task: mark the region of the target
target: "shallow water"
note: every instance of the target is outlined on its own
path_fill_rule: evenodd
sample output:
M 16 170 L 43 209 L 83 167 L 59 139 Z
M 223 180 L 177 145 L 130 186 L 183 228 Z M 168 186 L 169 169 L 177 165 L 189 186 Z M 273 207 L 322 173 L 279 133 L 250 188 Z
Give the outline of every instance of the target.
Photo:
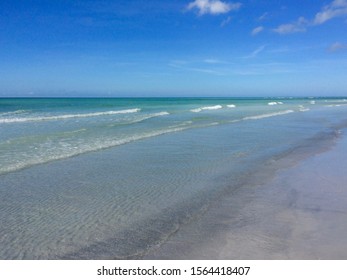
M 153 247 L 161 244 L 185 224 L 208 212 L 209 205 L 234 188 L 243 186 L 245 179 L 250 178 L 264 163 L 285 156 L 296 147 L 301 147 L 302 151 L 328 143 L 327 139 L 334 139 L 346 119 L 347 100 L 341 99 L 117 99 L 0 99 L 0 259 L 37 259 L 86 258 L 90 259 L 111 258 L 139 258 Z
M 205 214 L 198 217 L 194 222 L 185 225 L 165 243 L 160 246 L 155 247 L 144 256 L 145 259 L 234 259 L 297 260 L 308 259 L 347 260 L 347 222 L 347 191 L 346 187 L 347 175 L 345 171 L 347 163 L 345 155 L 347 151 L 347 130 L 345 127 L 335 143 L 330 149 L 325 143 L 323 150 L 305 150 L 304 155 L 301 148 L 279 159 L 277 163 L 269 162 L 260 169 L 239 188 L 232 190 L 231 194 L 225 195 L 213 203 Z M 264 172 L 268 175 L 264 178 Z

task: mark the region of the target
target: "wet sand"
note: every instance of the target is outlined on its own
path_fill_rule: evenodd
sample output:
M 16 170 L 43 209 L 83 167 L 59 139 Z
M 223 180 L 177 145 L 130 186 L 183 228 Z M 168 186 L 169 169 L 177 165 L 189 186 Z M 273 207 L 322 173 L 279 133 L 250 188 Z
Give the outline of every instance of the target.
M 299 161 L 295 164 L 281 169 L 269 180 L 258 184 L 250 183 L 239 188 L 210 207 L 206 213 L 196 220 L 184 226 L 163 244 L 159 247 L 155 248 L 143 258 L 148 259 L 281 259 L 347 259 L 347 131 L 344 129 L 336 143 L 329 149 Z

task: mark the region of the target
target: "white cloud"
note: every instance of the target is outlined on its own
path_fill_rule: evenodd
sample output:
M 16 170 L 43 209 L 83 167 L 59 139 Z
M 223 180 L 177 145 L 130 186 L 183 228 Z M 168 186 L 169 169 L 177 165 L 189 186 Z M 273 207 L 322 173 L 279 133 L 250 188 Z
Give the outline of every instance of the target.
M 227 13 L 233 10 L 237 10 L 241 7 L 241 3 L 229 3 L 218 0 L 196 0 L 188 4 L 187 9 L 190 10 L 197 9 L 199 15 L 209 14 L 214 15 L 222 14 Z
M 262 21 L 266 19 L 269 15 L 269 13 L 267 12 L 263 13 L 258 19 L 260 21 Z
M 316 13 L 314 19 L 309 21 L 304 18 L 305 17 L 300 17 L 296 22 L 287 24 L 283 24 L 272 30 L 280 34 L 286 34 L 300 32 L 305 32 L 309 26 L 320 25 L 334 18 L 338 17 L 347 16 L 347 0 L 334 0 L 329 4 L 323 7 L 320 12 Z
M 232 18 L 230 15 L 229 17 L 222 21 L 221 26 L 222 27 L 227 26 L 225 25 L 229 24 L 232 19 Z
M 281 34 L 285 34 L 301 32 L 305 32 L 308 24 L 308 22 L 304 17 L 300 17 L 296 22 L 288 24 L 283 24 L 272 30 L 275 32 Z
M 317 25 L 322 24 L 331 19 L 342 16 L 347 15 L 347 0 L 334 0 L 328 5 L 324 6 L 322 10 L 316 14 L 314 20 L 313 19 L 313 24 Z
M 256 35 L 264 30 L 264 27 L 263 26 L 259 26 L 255 28 L 254 28 L 251 33 L 253 36 Z
M 176 69 L 182 71 L 188 71 L 197 72 L 216 75 L 224 75 L 222 71 L 221 72 L 217 64 L 222 64 L 227 63 L 216 59 L 210 58 L 212 59 L 206 59 L 198 61 L 175 60 L 174 60 L 168 63 L 168 66 Z
M 261 46 L 254 51 L 253 52 L 251 55 L 253 57 L 257 56 L 257 55 L 265 49 L 265 45 Z
M 328 50 L 331 52 L 335 52 L 340 51 L 347 50 L 347 44 L 343 44 L 339 42 L 336 42 L 330 46 Z
M 203 62 L 209 64 L 224 64 L 228 62 L 223 61 L 218 59 L 208 58 L 209 59 L 204 59 Z
M 264 50 L 266 46 L 264 45 L 263 45 L 259 47 L 250 54 L 247 56 L 243 58 L 253 58 L 255 57 Z

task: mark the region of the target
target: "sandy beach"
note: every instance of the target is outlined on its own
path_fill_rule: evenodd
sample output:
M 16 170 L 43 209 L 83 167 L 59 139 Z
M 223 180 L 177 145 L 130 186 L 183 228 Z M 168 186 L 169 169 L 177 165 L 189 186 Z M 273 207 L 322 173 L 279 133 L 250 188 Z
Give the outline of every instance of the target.
M 310 155 L 294 164 L 283 168 L 276 173 L 271 180 L 257 184 L 250 184 L 236 190 L 217 204 L 213 205 L 205 214 L 195 221 L 184 226 L 164 244 L 147 255 L 145 259 L 333 259 L 347 259 L 347 175 L 346 171 L 347 163 L 347 134 L 345 129 L 331 148 L 314 155 Z

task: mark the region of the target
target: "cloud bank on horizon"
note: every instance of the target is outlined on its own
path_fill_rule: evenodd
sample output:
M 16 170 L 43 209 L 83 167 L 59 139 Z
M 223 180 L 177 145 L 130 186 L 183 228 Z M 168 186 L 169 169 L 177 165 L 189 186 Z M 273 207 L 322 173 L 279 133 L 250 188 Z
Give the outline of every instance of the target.
M 145 1 L 141 0 L 125 1 L 98 0 L 54 1 L 49 4 L 45 1 L 27 2 L 15 0 L 0 2 L 0 96 L 36 94 L 58 95 L 62 94 L 123 95 L 264 95 L 347 95 L 347 0 L 313 1 L 309 0 L 259 1 L 241 0 L 237 1 L 219 0 L 181 0 L 175 1 L 161 0 Z

